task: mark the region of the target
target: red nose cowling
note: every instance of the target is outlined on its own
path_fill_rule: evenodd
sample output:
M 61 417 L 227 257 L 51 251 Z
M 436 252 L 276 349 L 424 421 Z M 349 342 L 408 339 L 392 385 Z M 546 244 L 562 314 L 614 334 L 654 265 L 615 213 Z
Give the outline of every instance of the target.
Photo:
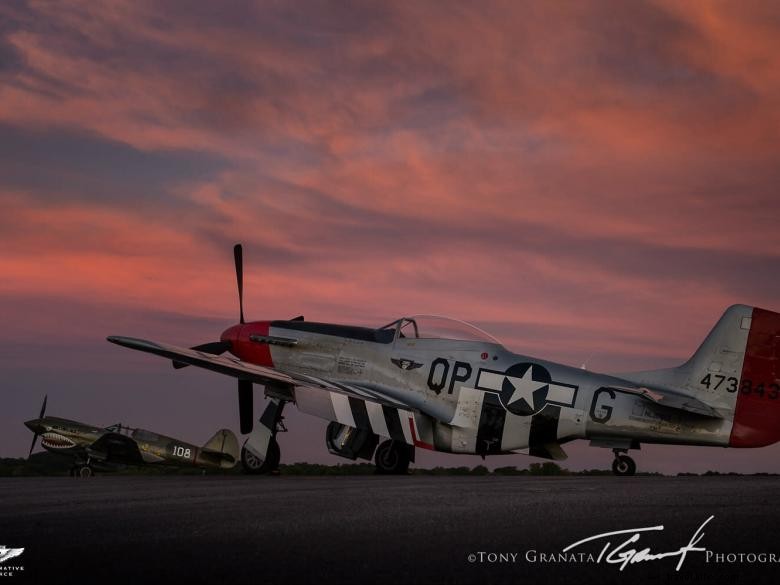
M 270 321 L 258 321 L 249 323 L 232 325 L 221 334 L 221 341 L 229 341 L 231 344 L 231 353 L 243 361 L 258 365 L 269 367 L 273 367 L 273 363 L 271 355 L 270 347 L 267 343 L 263 343 L 251 340 L 249 337 L 254 335 L 265 336 L 269 335 Z

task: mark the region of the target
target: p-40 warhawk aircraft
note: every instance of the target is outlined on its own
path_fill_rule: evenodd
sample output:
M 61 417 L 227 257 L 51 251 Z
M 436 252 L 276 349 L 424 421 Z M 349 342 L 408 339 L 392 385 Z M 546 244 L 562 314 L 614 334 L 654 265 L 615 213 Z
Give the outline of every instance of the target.
M 38 418 L 24 423 L 34 434 L 29 454 L 33 451 L 40 436 L 42 445 L 47 451 L 71 457 L 74 461 L 70 476 L 81 477 L 91 477 L 95 470 L 112 471 L 122 466 L 160 465 L 185 466 L 204 468 L 228 469 L 235 466 L 239 455 L 238 442 L 232 431 L 225 429 L 219 430 L 204 446 L 199 447 L 142 429 L 128 427 L 118 424 L 103 428 L 62 418 L 45 416 L 47 398 L 45 397 Z
M 330 452 L 351 459 L 374 459 L 380 473 L 405 473 L 417 447 L 443 452 L 485 455 L 516 453 L 557 460 L 566 457 L 561 445 L 575 439 L 590 439 L 591 445 L 614 450 L 613 472 L 618 475 L 634 475 L 637 466 L 625 452 L 649 443 L 734 447 L 761 447 L 780 441 L 780 314 L 739 304 L 729 307 L 692 357 L 680 367 L 614 375 L 596 373 L 510 352 L 488 334 L 464 322 L 438 317 L 418 316 L 401 318 L 379 328 L 309 322 L 300 317 L 288 320 L 245 322 L 243 312 L 242 247 L 234 247 L 241 321 L 223 332 L 220 341 L 187 348 L 126 337 L 108 336 L 109 342 L 172 359 L 174 367 L 197 366 L 237 378 L 241 433 L 251 433 L 241 450 L 244 467 L 259 473 L 275 469 L 280 457 L 276 438 L 285 404 L 292 403 L 301 411 L 330 421 L 325 440 Z M 262 385 L 269 402 L 253 431 L 253 384 Z

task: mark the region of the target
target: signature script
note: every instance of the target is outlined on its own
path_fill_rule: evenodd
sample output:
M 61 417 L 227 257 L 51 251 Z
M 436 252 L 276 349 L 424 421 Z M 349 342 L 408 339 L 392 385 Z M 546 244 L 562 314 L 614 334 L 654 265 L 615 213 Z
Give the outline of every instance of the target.
M 600 563 L 603 559 L 607 564 L 620 564 L 620 571 L 630 564 L 638 563 L 672 557 L 680 557 L 675 570 L 679 572 L 689 552 L 706 552 L 706 548 L 697 546 L 704 536 L 703 528 L 715 517 L 711 515 L 697 529 L 687 544 L 674 551 L 653 553 L 650 548 L 635 548 L 634 545 L 640 540 L 642 533 L 653 531 L 664 531 L 663 525 L 614 531 L 595 535 L 575 542 L 564 548 L 562 552 L 568 552 L 586 543 L 605 539 L 609 539 L 601 550 L 596 562 Z M 623 541 L 622 535 L 630 535 Z M 613 547 L 613 539 L 616 543 Z

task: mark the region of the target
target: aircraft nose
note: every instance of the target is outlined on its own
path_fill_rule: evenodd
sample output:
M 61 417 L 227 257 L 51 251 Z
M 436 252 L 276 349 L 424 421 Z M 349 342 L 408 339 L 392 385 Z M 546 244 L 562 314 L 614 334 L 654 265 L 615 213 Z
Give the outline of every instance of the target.
M 243 324 L 237 324 L 230 327 L 224 331 L 221 335 L 220 340 L 229 342 L 234 343 L 238 342 Z
M 33 419 L 28 421 L 24 422 L 25 426 L 27 426 L 29 429 L 35 433 L 39 433 L 40 432 L 42 427 L 41 426 L 40 419 Z

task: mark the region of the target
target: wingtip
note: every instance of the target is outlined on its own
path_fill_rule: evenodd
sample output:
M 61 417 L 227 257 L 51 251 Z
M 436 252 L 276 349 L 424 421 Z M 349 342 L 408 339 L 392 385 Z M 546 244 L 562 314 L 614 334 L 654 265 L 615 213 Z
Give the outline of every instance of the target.
M 108 342 L 113 343 L 118 345 L 127 346 L 132 344 L 132 342 L 137 341 L 133 338 L 123 336 L 111 335 L 106 338 Z
M 160 345 L 154 342 L 142 339 L 130 337 L 113 335 L 106 338 L 109 342 L 122 346 L 135 349 L 160 349 Z

